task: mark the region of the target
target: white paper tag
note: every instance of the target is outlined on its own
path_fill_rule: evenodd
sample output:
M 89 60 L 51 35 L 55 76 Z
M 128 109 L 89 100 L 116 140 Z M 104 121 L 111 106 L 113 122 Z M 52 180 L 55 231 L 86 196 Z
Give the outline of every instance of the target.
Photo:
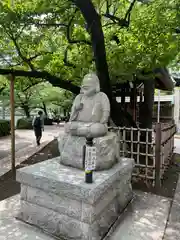
M 85 170 L 94 170 L 96 166 L 96 147 L 92 147 L 86 146 L 86 150 L 85 161 Z

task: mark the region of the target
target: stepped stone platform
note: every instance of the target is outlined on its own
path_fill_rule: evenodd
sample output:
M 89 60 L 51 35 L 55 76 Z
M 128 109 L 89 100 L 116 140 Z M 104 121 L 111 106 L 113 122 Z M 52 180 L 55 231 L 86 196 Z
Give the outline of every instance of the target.
M 44 162 L 20 169 L 17 172 L 17 179 L 21 184 L 21 191 L 20 210 L 18 215 L 18 219 L 33 225 L 52 235 L 61 239 L 65 239 L 100 240 L 104 238 L 112 224 L 115 222 L 120 214 L 125 208 L 132 198 L 131 178 L 134 162 L 132 159 L 122 158 L 114 167 L 109 170 L 102 171 L 93 173 L 94 184 L 88 184 L 84 182 L 84 171 L 69 167 L 59 164 L 59 158 L 44 161 Z
M 112 228 L 109 233 L 103 240 L 165 240 L 167 239 L 178 240 L 179 235 L 175 238 L 176 235 L 172 233 L 172 230 L 168 232 L 169 238 L 163 237 L 166 224 L 170 207 L 170 199 L 154 195 L 149 193 L 139 192 L 134 192 L 134 197 L 132 202 L 128 206 L 125 212 L 121 215 Z M 16 195 L 0 202 L 0 240 L 55 240 L 55 238 L 43 232 L 39 229 L 35 227 L 18 220 L 14 218 L 20 210 L 20 195 Z M 177 214 L 180 212 L 176 212 L 176 216 Z M 166 228 L 169 230 L 169 226 Z M 61 237 L 59 240 L 63 240 Z M 180 222 L 178 221 L 176 225 Z

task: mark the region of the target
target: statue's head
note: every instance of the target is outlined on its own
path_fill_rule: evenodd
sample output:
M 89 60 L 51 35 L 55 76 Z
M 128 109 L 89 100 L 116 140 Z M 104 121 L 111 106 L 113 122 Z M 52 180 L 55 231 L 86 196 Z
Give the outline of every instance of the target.
M 100 88 L 99 79 L 95 73 L 90 73 L 86 75 L 85 75 L 83 80 L 82 82 L 81 89 L 81 93 L 87 96 L 92 96 L 99 92 L 100 92 Z

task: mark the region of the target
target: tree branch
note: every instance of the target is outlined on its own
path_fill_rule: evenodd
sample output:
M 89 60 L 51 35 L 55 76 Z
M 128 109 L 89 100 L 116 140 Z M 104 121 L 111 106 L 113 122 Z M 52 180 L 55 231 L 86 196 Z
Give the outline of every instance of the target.
M 27 87 L 22 90 L 24 92 L 25 92 L 36 85 L 42 82 L 38 81 L 33 82 L 30 77 L 27 78 L 30 80 L 31 84 Z
M 124 18 L 120 18 L 115 16 L 115 15 L 110 14 L 109 7 L 110 9 L 110 6 L 108 2 L 108 0 L 107 0 L 106 13 L 102 16 L 106 16 L 105 17 L 110 19 L 113 23 L 114 24 L 116 24 L 122 27 L 129 27 L 130 23 L 130 21 L 131 13 L 135 4 L 137 0 L 133 0 L 130 5 L 126 13 Z M 107 26 L 106 24 L 105 26 Z
M 3 56 L 4 55 L 0 53 L 0 56 L 4 62 L 5 61 L 8 65 L 10 67 L 12 67 L 11 63 Z
M 29 61 L 31 61 L 37 58 L 38 57 L 42 56 L 43 55 L 53 54 L 53 52 L 41 52 L 37 54 L 26 59 Z
M 23 55 L 19 46 L 16 39 L 15 39 L 13 35 L 9 34 L 9 35 L 13 42 L 15 46 L 18 53 L 18 54 L 25 63 L 27 63 L 27 65 L 31 68 L 29 69 L 34 70 L 34 67 L 30 60 L 28 59 Z
M 8 75 L 13 74 L 11 75 L 22 77 L 20 76 L 28 77 L 32 77 L 38 79 L 38 78 L 43 79 L 47 81 L 53 85 L 54 86 L 59 87 L 63 89 L 67 90 L 75 94 L 79 94 L 80 88 L 69 81 L 64 80 L 45 71 L 26 71 L 22 70 L 6 69 L 0 69 L 0 75 Z
M 29 21 L 28 23 L 37 27 L 56 27 L 54 28 L 63 27 L 67 27 L 67 24 L 63 23 L 46 23 Z
M 107 18 L 109 18 L 112 22 L 113 20 L 113 23 L 118 25 L 122 27 L 128 27 L 129 25 L 128 26 L 128 21 L 125 19 L 121 19 L 115 16 L 108 13 L 107 13 L 102 16 L 105 16 Z
M 70 45 L 69 47 L 68 45 L 64 53 L 64 59 L 63 60 L 65 65 L 73 68 L 76 68 L 75 64 L 69 62 L 68 59 L 68 50 L 70 49 Z
M 133 0 L 130 5 L 128 10 L 127 11 L 125 15 L 125 18 L 123 19 L 127 19 L 128 23 L 129 26 L 130 22 L 131 13 L 135 4 L 137 0 Z
M 68 42 L 68 43 L 73 44 L 80 44 L 80 43 L 89 45 L 90 46 L 91 46 L 91 42 L 85 39 L 79 40 L 75 40 L 71 39 L 71 32 L 70 34 L 71 30 L 71 26 L 74 19 L 75 15 L 78 10 L 77 7 L 74 13 L 67 26 L 67 30 L 66 35 Z
M 106 0 L 106 13 L 109 14 L 111 12 L 109 11 L 111 4 L 110 6 L 109 0 Z

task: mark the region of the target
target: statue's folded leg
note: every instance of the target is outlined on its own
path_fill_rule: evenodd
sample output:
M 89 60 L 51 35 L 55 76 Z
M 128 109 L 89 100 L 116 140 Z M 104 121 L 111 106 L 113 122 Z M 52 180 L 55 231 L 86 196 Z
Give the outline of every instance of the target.
M 106 125 L 105 124 L 97 123 L 86 123 L 84 124 L 76 122 L 70 122 L 72 123 L 67 123 L 65 127 L 65 132 L 68 133 L 69 133 L 74 136 L 84 137 L 95 138 L 105 136 L 108 131 L 108 129 Z

